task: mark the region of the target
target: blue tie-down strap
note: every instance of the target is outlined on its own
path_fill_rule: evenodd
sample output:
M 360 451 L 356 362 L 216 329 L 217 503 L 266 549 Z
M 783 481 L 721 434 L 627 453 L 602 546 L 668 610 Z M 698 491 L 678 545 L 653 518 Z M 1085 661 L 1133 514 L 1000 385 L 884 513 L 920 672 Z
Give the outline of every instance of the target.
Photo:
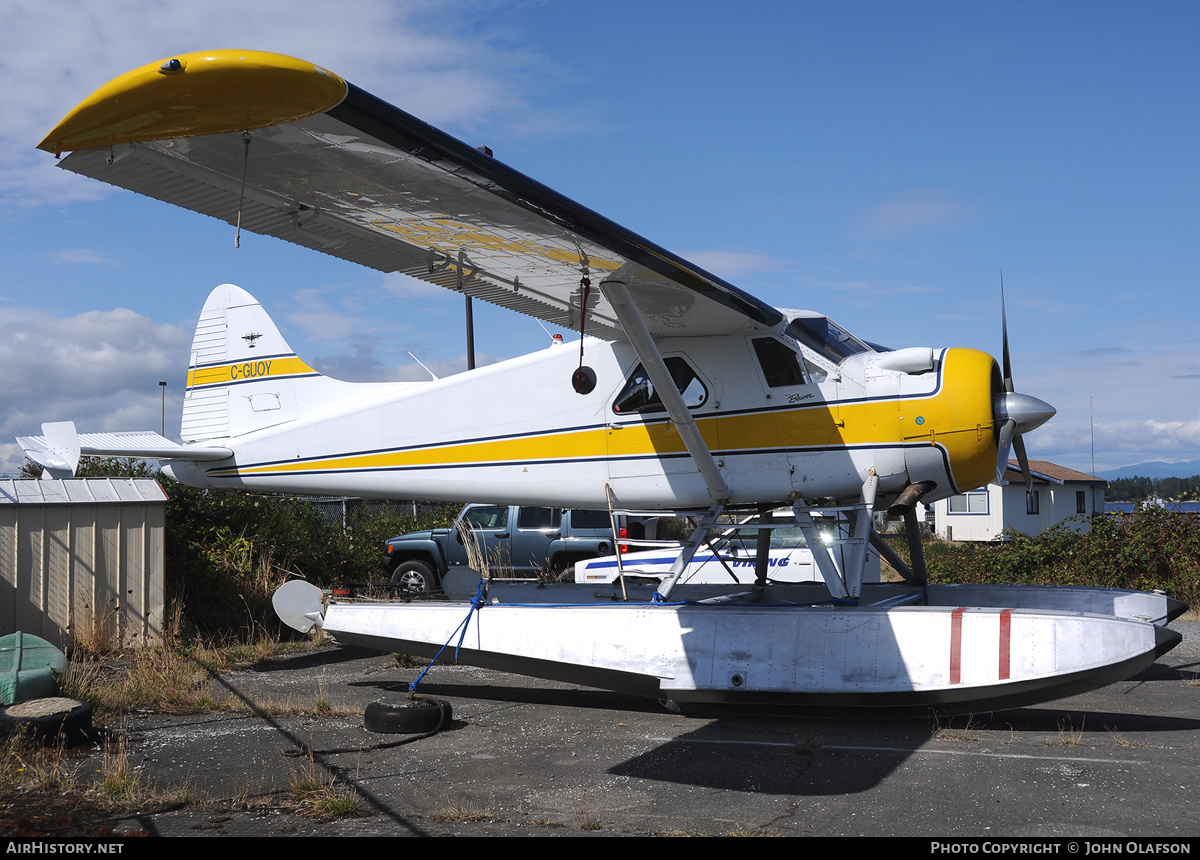
M 458 634 L 458 643 L 456 644 L 455 657 L 457 663 L 458 653 L 465 636 L 472 613 L 486 605 L 486 580 L 480 579 L 477 586 L 477 590 L 470 602 L 470 608 L 467 615 L 435 656 L 409 687 L 409 696 L 414 693 L 418 685 L 439 658 L 456 634 Z

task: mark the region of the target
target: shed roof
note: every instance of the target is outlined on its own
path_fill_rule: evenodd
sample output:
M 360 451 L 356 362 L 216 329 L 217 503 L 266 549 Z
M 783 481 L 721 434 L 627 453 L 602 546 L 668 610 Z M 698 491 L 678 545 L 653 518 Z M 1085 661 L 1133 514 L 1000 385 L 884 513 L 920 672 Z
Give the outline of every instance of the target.
M 47 480 L 28 479 L 24 480 L 0 479 L 0 504 L 103 504 L 126 503 L 165 503 L 168 497 L 154 478 L 87 478 L 85 479 Z

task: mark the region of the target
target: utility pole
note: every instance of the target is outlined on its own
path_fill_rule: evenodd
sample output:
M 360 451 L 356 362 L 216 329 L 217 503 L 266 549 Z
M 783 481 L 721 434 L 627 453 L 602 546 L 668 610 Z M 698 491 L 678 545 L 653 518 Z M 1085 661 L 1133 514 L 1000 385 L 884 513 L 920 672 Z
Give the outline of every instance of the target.
M 165 436 L 165 390 L 167 383 L 166 381 L 159 381 L 159 385 L 161 390 L 161 420 L 160 435 Z

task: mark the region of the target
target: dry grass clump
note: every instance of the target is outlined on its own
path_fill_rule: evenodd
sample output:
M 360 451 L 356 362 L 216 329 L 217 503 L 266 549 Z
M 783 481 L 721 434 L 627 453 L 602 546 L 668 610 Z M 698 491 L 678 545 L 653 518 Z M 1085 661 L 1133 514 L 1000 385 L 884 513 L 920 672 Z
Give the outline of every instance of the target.
M 121 738 L 114 744 L 110 744 L 104 751 L 101 775 L 95 787 L 97 792 L 107 799 L 130 802 L 142 799 L 144 791 L 140 774 L 133 768 L 128 755 L 128 748 L 125 739 Z
M 602 813 L 603 802 L 583 791 L 578 797 L 572 798 L 572 803 L 577 823 L 581 829 L 591 831 L 601 830 L 603 822 Z
M 98 722 L 139 710 L 170 714 L 198 713 L 234 707 L 232 703 L 215 701 L 209 689 L 211 678 L 220 673 L 249 666 L 280 654 L 301 652 L 312 648 L 315 640 L 286 643 L 266 634 L 250 642 L 212 642 L 199 639 L 188 641 L 173 633 L 166 636 L 161 644 L 147 644 L 122 648 L 105 641 L 76 642 L 71 652 L 71 662 L 67 672 L 60 680 L 61 695 L 91 702 Z M 288 710 L 304 710 L 291 706 Z
M 322 775 L 318 770 L 313 760 L 309 758 L 302 767 L 293 772 L 291 782 L 292 800 L 298 812 L 323 817 L 357 816 L 364 814 L 361 804 L 353 788 L 339 785 L 333 775 Z
M 60 793 L 68 793 L 78 785 L 78 767 L 69 761 L 64 748 L 60 745 L 49 747 L 18 735 L 13 735 L 6 739 L 0 749 L 0 791 L 40 789 Z
M 457 797 L 447 797 L 438 801 L 431 817 L 438 821 L 448 823 L 456 823 L 490 821 L 495 820 L 497 815 L 492 798 L 486 804 L 473 799 Z

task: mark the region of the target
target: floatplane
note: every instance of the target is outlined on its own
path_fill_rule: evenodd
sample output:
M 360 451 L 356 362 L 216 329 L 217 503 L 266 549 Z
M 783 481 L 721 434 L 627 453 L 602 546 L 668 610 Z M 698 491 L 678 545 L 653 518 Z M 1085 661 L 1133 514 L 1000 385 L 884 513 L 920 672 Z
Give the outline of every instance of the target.
M 458 635 L 476 574 L 459 601 L 342 600 L 304 582 L 287 583 L 276 596 L 277 612 L 299 630 L 318 626 L 338 642 L 431 656 L 454 635 L 459 662 L 647 695 L 679 704 L 989 710 L 1059 697 L 1130 677 L 1180 641 L 1165 625 L 1186 607 L 1162 595 L 1104 589 L 936 586 L 927 583 L 913 507 L 981 486 L 1003 473 L 1012 449 L 1029 480 L 1023 436 L 1054 415 L 1052 406 L 1014 389 L 1004 321 L 1002 362 L 972 348 L 886 348 L 861 340 L 820 312 L 775 308 L 442 132 L 313 64 L 277 54 L 226 50 L 174 56 L 136 69 L 106 84 L 74 109 L 39 145 L 68 170 L 385 272 L 399 272 L 579 332 L 579 342 L 428 382 L 353 384 L 322 376 L 296 355 L 260 304 L 240 287 L 220 285 L 204 304 L 193 340 L 179 445 L 155 433 L 79 434 L 71 422 L 51 423 L 21 445 L 51 478 L 71 475 L 82 453 L 158 458 L 174 480 L 198 487 L 697 513 L 695 529 L 673 571 L 682 571 L 723 514 L 789 507 L 813 550 L 823 582 L 791 586 L 766 585 L 767 539 L 759 537 L 755 585 L 690 591 L 672 576 L 646 593 L 561 584 L 546 587 L 491 584 Z M 872 513 L 884 509 L 907 520 L 912 562 L 906 565 L 875 532 Z M 863 585 L 862 568 L 872 548 L 903 573 L 905 583 Z M 839 521 L 840 539 L 822 539 L 816 526 Z

